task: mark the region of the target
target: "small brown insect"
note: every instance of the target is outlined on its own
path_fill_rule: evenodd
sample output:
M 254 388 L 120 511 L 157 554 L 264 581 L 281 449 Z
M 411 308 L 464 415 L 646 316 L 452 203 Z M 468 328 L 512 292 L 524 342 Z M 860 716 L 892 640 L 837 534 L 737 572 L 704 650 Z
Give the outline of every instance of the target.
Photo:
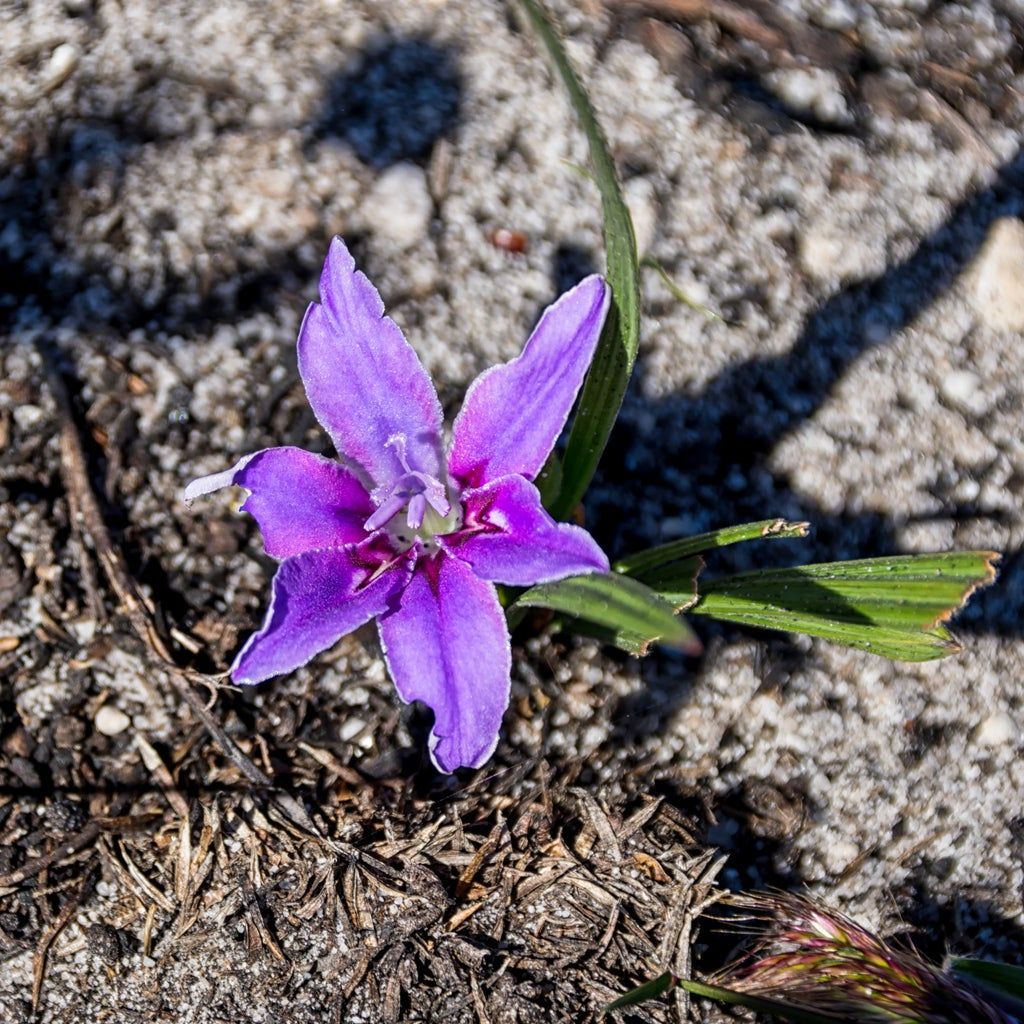
M 488 239 L 496 248 L 513 253 L 525 253 L 528 247 L 528 238 L 523 232 L 503 227 L 499 227 L 491 230 L 488 235 Z

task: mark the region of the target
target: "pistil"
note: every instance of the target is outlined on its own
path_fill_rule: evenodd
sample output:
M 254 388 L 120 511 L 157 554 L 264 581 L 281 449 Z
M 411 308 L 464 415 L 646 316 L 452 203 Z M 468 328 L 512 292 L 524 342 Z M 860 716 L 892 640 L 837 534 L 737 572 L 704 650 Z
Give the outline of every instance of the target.
M 418 540 L 428 553 L 438 549 L 434 537 L 456 531 L 462 524 L 462 512 L 457 493 L 449 491 L 443 482 L 430 474 L 413 468 L 408 462 L 405 436 L 400 434 L 389 439 L 388 446 L 394 448 L 404 472 L 394 483 L 375 489 L 370 496 L 377 506 L 376 511 L 365 521 L 364 528 L 371 532 L 385 527 L 398 552 L 405 552 Z M 404 522 L 401 517 L 403 509 L 405 513 Z

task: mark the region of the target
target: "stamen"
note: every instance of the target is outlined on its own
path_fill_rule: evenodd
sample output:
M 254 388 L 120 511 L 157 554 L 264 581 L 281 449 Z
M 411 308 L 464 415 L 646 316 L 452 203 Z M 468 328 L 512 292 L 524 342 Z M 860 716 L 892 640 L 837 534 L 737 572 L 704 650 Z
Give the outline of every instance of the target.
M 409 501 L 407 515 L 407 523 L 412 530 L 418 530 L 422 525 L 426 509 L 427 499 L 422 493 L 416 495 Z
M 427 478 L 431 483 L 428 483 L 423 492 L 423 496 L 437 514 L 443 517 L 447 516 L 451 509 L 451 505 L 447 497 L 446 491 L 444 487 L 440 482 L 433 478 Z
M 406 499 L 393 492 L 364 523 L 364 527 L 367 531 L 372 532 L 386 525 L 393 517 L 399 513 L 406 503 Z
M 409 529 L 429 548 L 430 539 L 437 533 L 450 532 L 462 518 L 458 515 L 452 520 L 453 507 L 444 484 L 431 474 L 413 469 L 408 460 L 407 437 L 403 434 L 394 434 L 387 441 L 385 446 L 393 448 L 404 473 L 390 485 L 381 486 L 372 492 L 371 497 L 378 506 L 365 522 L 364 527 L 370 532 L 387 526 L 397 544 L 408 545 L 411 541 L 395 532 L 393 521 L 404 508 L 406 512 L 405 521 Z

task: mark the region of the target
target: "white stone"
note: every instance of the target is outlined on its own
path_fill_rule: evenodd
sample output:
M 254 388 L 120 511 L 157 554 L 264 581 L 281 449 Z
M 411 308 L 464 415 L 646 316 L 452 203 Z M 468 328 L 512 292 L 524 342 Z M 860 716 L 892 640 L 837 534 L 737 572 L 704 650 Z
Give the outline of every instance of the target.
M 837 875 L 847 870 L 856 860 L 861 852 L 857 844 L 847 837 L 837 837 L 825 848 L 823 858 L 830 873 Z
M 815 68 L 792 68 L 774 72 L 768 76 L 769 83 L 779 97 L 793 109 L 811 115 L 825 124 L 846 125 L 851 123 L 852 117 L 838 77 L 834 72 Z
M 344 721 L 339 728 L 339 737 L 343 742 L 347 742 L 356 738 L 366 727 L 366 722 L 358 717 L 353 717 Z
M 382 173 L 369 191 L 365 214 L 369 227 L 379 236 L 405 248 L 415 245 L 426 237 L 433 214 L 433 202 L 430 196 L 425 172 L 418 166 L 407 163 L 400 163 Z
M 976 310 L 988 326 L 1001 330 L 1024 331 L 1024 221 L 1007 216 L 998 220 L 993 224 L 973 267 L 971 296 Z
M 131 723 L 129 716 L 113 705 L 105 704 L 96 713 L 94 721 L 97 731 L 106 736 L 115 736 L 125 731 Z
M 69 629 L 78 641 L 80 643 L 85 644 L 89 643 L 94 639 L 97 628 L 97 623 L 95 619 L 87 618 L 76 622 L 72 622 L 68 624 Z
M 74 44 L 66 42 L 57 46 L 53 51 L 43 73 L 43 89 L 48 92 L 60 86 L 72 73 L 78 65 L 79 57 L 79 51 Z
M 30 430 L 35 428 L 46 418 L 43 409 L 37 405 L 25 403 L 15 406 L 13 415 L 16 422 L 19 427 L 24 430 Z
M 845 0 L 832 0 L 819 10 L 816 19 L 823 27 L 835 30 L 846 30 L 854 28 L 857 23 L 857 13 L 853 6 Z
M 980 746 L 995 747 L 1003 746 L 1015 739 L 1018 734 L 1018 725 L 1008 713 L 1000 712 L 991 715 L 980 724 L 975 733 L 975 740 Z
M 810 224 L 799 237 L 798 256 L 801 267 L 808 276 L 819 281 L 846 283 L 864 279 L 878 272 L 884 267 L 885 257 L 878 239 L 867 232 L 863 235 L 826 222 Z
M 968 370 L 955 370 L 945 375 L 941 381 L 939 387 L 940 395 L 946 403 L 962 411 L 978 411 L 979 398 L 982 387 L 982 382 L 978 375 Z

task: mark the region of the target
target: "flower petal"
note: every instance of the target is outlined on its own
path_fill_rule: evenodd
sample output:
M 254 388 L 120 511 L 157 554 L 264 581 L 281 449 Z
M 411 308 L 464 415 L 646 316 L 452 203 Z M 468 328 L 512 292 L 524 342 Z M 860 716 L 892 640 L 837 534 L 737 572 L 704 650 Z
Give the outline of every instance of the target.
M 261 529 L 267 554 L 281 559 L 318 548 L 338 547 L 366 539 L 364 522 L 373 510 L 373 503 L 359 480 L 336 462 L 294 447 L 281 447 L 263 450 L 244 457 L 229 470 L 192 481 L 185 490 L 184 497 L 189 503 L 199 496 L 232 484 L 246 489 L 251 493 L 239 509 L 253 515 Z
M 454 424 L 449 463 L 451 474 L 473 488 L 505 475 L 518 474 L 532 480 L 537 475 L 560 434 L 591 361 L 607 312 L 611 292 L 601 277 L 592 274 L 562 296 L 545 311 L 518 358 L 485 371 L 470 386 L 461 411 Z
M 295 670 L 373 617 L 384 613 L 409 578 L 412 564 L 407 558 L 374 576 L 390 553 L 372 539 L 362 544 L 327 550 L 311 551 L 289 558 L 281 564 L 273 581 L 271 601 L 262 628 L 249 639 L 237 657 L 230 672 L 236 684 L 251 684 Z
M 480 578 L 509 585 L 524 586 L 553 581 L 575 574 L 610 571 L 608 559 L 588 532 L 577 526 L 556 522 L 543 507 L 537 487 L 520 476 L 508 476 L 463 494 L 464 526 L 459 532 L 437 538 L 447 551 L 468 563 Z
M 355 263 L 343 241 L 336 237 L 332 241 L 320 280 L 321 303 L 313 303 L 307 311 L 298 339 L 298 365 L 312 409 L 331 437 L 339 453 L 362 471 L 374 485 L 386 485 L 405 472 L 399 452 L 403 450 L 411 469 L 439 478 L 443 477 L 440 437 L 442 413 L 432 382 L 396 323 L 384 314 L 383 300 L 364 274 L 355 269 Z M 405 439 L 404 446 L 387 443 L 397 436 Z
M 478 767 L 488 759 L 496 746 L 501 720 L 509 699 L 511 656 L 506 622 L 493 586 L 479 579 L 466 564 L 442 553 L 419 563 L 396 608 L 380 618 L 378 625 L 385 656 L 398 693 L 404 701 L 422 700 L 433 710 L 435 718 L 430 741 L 431 757 L 440 771 L 451 772 L 462 766 Z

